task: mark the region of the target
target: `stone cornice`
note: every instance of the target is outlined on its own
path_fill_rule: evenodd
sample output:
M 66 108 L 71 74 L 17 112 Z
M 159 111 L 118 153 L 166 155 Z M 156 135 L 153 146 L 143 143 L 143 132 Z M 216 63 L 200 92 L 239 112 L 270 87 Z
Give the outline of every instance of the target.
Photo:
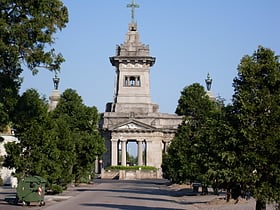
M 119 130 L 115 129 L 112 130 L 107 128 L 105 129 L 100 129 L 104 131 L 108 131 L 116 133 L 163 133 L 165 135 L 175 134 L 177 130 L 178 129 L 164 129 L 160 128 L 154 129 L 123 129 Z
M 153 66 L 155 62 L 156 58 L 155 57 L 147 56 L 112 56 L 114 57 L 110 57 L 110 61 L 112 65 L 118 67 L 119 64 L 122 63 L 126 63 L 124 64 L 130 63 L 149 64 L 149 66 Z

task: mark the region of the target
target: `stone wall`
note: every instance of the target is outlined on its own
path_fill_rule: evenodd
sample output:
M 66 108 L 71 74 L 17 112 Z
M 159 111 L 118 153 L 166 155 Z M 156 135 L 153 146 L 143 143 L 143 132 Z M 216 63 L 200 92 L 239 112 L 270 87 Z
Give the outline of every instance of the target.
M 161 169 L 153 170 L 106 170 L 102 169 L 101 174 L 101 179 L 112 179 L 129 180 L 133 180 L 150 179 L 162 179 L 162 171 Z

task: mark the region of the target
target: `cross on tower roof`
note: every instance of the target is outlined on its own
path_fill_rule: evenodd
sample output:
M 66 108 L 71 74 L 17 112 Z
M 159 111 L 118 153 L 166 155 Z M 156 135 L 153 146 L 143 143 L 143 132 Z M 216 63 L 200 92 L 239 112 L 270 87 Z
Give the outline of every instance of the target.
M 134 0 L 132 0 L 132 3 L 131 4 L 127 4 L 127 7 L 130 8 L 131 8 L 131 20 L 133 24 L 134 22 L 134 12 L 135 8 L 139 8 L 139 5 L 134 3 Z

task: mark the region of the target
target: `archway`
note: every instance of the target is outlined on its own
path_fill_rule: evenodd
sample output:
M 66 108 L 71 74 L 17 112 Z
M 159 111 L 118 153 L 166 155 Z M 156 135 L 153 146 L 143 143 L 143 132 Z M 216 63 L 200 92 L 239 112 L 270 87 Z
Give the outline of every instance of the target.
M 138 165 L 138 159 L 137 148 L 137 144 L 136 140 L 131 140 L 131 139 L 127 141 L 127 156 L 126 154 L 127 159 L 126 162 L 128 166 L 133 166 Z

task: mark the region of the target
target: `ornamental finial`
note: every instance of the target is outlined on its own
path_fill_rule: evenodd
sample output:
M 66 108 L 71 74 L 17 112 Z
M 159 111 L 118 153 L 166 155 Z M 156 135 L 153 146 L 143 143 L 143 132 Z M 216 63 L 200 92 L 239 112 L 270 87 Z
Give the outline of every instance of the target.
M 55 71 L 55 77 L 53 78 L 54 88 L 56 90 L 58 90 L 58 87 L 60 79 L 57 74 L 57 71 Z
M 207 91 L 210 91 L 211 90 L 212 80 L 209 73 L 207 75 L 207 79 L 205 79 Z
M 131 4 L 127 4 L 127 7 L 130 8 L 131 8 L 131 22 L 134 23 L 134 12 L 135 8 L 139 8 L 140 6 L 139 5 L 134 3 L 134 0 L 132 0 L 132 3 Z

